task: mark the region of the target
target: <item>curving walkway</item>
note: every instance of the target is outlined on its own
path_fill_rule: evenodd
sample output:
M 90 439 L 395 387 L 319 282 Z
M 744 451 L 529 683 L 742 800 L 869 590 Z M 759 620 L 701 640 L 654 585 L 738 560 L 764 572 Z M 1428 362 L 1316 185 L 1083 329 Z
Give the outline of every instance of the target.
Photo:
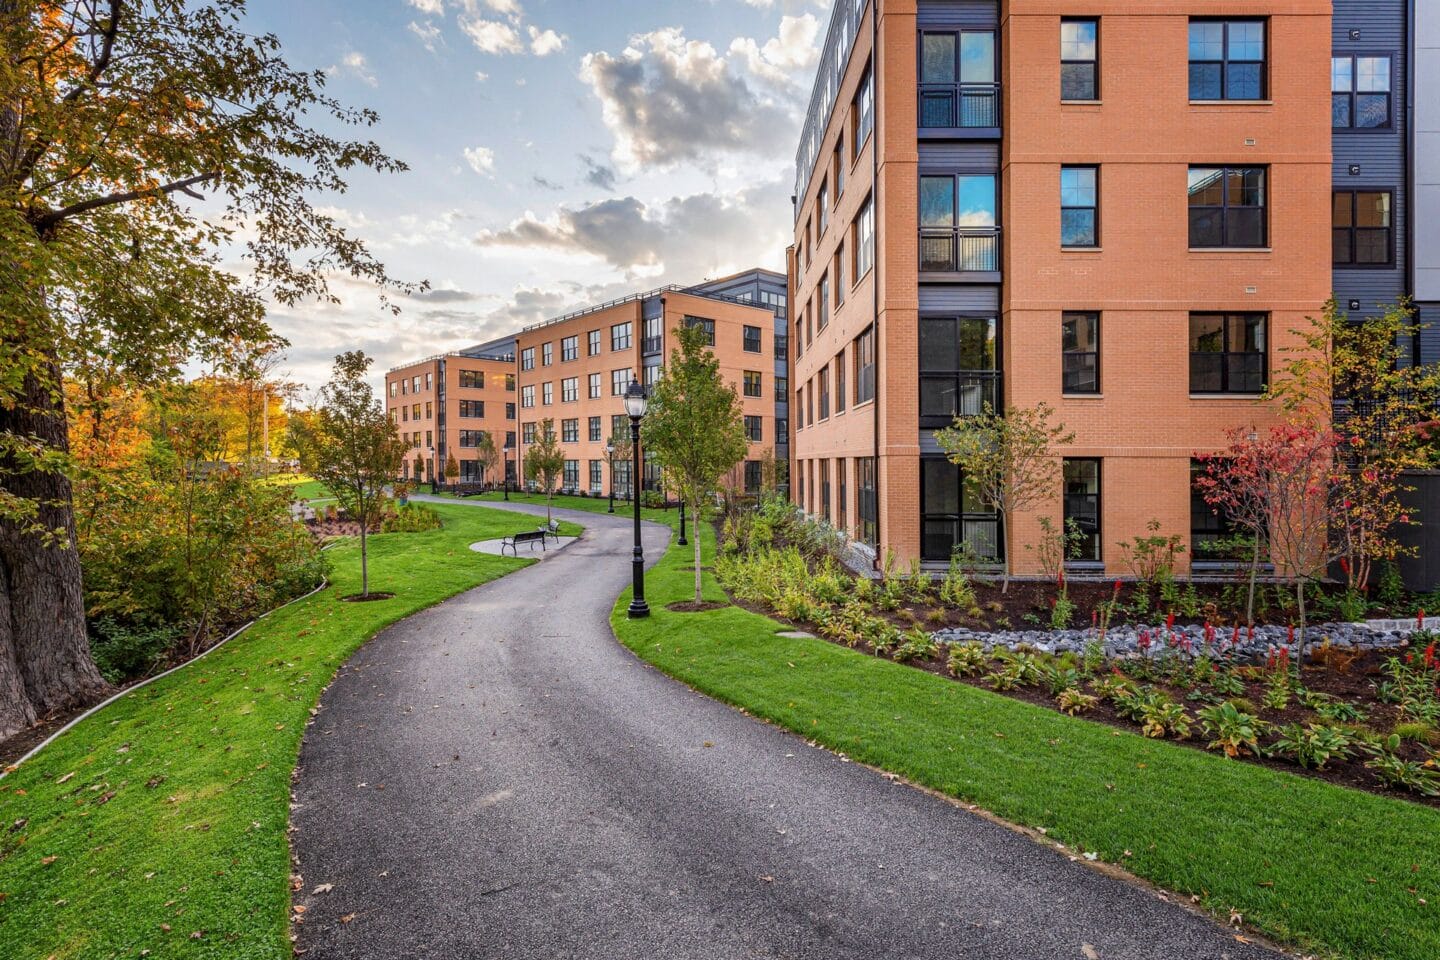
M 607 621 L 615 598 L 629 581 L 630 521 L 618 515 L 556 512 L 587 527 L 586 535 L 558 555 L 448 601 L 386 630 L 342 668 L 305 740 L 296 787 L 293 839 L 304 883 L 298 946 L 307 958 L 646 958 L 724 960 L 731 958 L 966 958 L 970 960 L 1256 960 L 1277 955 L 1239 941 L 1209 921 L 925 793 L 902 786 L 691 691 L 641 663 L 614 641 Z M 658 559 L 669 530 L 647 524 L 646 556 Z

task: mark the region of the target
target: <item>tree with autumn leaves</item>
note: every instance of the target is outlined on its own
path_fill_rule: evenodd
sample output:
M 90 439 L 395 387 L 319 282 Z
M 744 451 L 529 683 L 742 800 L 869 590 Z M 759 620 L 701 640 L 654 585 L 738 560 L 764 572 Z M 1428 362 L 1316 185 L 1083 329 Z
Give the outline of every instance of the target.
M 89 651 L 75 533 L 64 379 L 88 368 L 103 369 L 105 385 L 123 388 L 175 381 L 188 361 L 214 361 L 238 342 L 255 345 L 278 342 L 264 321 L 266 297 L 286 306 L 317 298 L 334 300 L 330 279 L 337 274 L 402 290 L 359 241 L 348 235 L 323 207 L 323 195 L 343 190 L 350 172 L 404 169 L 371 141 L 345 138 L 338 130 L 375 124 L 374 113 L 348 108 L 326 93 L 324 73 L 291 68 L 275 38 L 245 31 L 245 0 L 86 0 L 0 0 L 0 735 L 11 733 L 42 715 L 88 703 L 107 689 Z M 244 279 L 221 266 L 227 249 L 247 264 Z

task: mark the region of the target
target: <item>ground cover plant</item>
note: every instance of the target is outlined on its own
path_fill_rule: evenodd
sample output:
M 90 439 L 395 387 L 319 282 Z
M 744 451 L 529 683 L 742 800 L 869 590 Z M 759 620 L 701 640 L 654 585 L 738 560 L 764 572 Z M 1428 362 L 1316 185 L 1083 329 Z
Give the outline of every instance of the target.
M 455 505 L 436 505 L 445 528 L 417 534 L 374 536 L 369 547 L 373 586 L 396 594 L 391 600 L 343 604 L 338 598 L 359 589 L 358 546 L 346 542 L 326 552 L 334 572 L 330 588 L 270 615 L 210 656 L 129 695 L 87 719 L 0 782 L 0 957 L 207 957 L 288 958 L 289 856 L 286 834 L 291 773 L 310 711 L 340 664 L 378 630 L 412 613 L 533 561 L 478 554 L 467 546 L 534 526 L 531 517 Z M 565 536 L 580 532 L 573 524 L 562 524 Z
M 639 657 L 697 689 L 836 751 L 987 809 L 1012 822 L 1039 829 L 1074 857 L 1112 862 L 1145 879 L 1192 898 L 1223 922 L 1242 923 L 1309 950 L 1350 959 L 1429 960 L 1440 953 L 1440 923 L 1434 914 L 1440 890 L 1440 810 L 1248 764 L 1080 719 L 821 640 L 778 636 L 787 625 L 737 605 L 695 614 L 669 611 L 664 604 L 689 595 L 688 550 L 673 546 L 646 581 L 653 614 L 644 620 L 627 620 L 628 591 L 617 600 L 611 623 L 617 637 Z M 706 600 L 722 601 L 726 594 L 710 574 L 704 584 Z
M 1165 626 L 1139 632 L 1139 655 L 1106 657 L 1105 638 L 1121 605 L 1123 585 L 1116 581 L 1094 611 L 1084 650 L 1054 654 L 1029 647 L 988 649 L 979 641 L 940 645 L 930 633 L 954 616 L 974 620 L 981 601 L 958 560 L 939 581 L 915 570 L 903 574 L 888 568 L 879 580 L 855 577 L 835 560 L 833 533 L 775 501 L 752 515 L 735 514 L 725 525 L 726 544 L 715 567 L 720 580 L 736 598 L 837 643 L 1064 712 L 1139 730 L 1148 738 L 1176 740 L 1232 758 L 1264 762 L 1352 786 L 1440 805 L 1440 664 L 1436 635 L 1418 631 L 1412 649 L 1361 652 L 1313 642 L 1302 659 L 1297 643 L 1278 646 L 1265 663 L 1248 662 L 1235 656 L 1250 627 L 1207 623 L 1198 642 L 1178 629 L 1174 610 L 1164 616 Z

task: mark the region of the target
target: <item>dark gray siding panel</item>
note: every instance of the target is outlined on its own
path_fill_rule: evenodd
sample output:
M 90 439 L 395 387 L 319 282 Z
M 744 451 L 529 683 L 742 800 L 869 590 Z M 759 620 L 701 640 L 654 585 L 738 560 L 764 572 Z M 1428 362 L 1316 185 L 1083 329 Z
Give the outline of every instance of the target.
M 999 168 L 999 144 L 994 142 L 967 142 L 920 141 L 919 146 L 919 165 L 922 170 L 931 168 L 958 172 L 997 172 Z
M 1333 136 L 1333 183 L 1336 190 L 1385 189 L 1394 192 L 1393 224 L 1395 236 L 1395 262 L 1392 269 L 1335 269 L 1333 288 L 1343 308 L 1352 300 L 1359 300 L 1361 315 L 1375 314 L 1377 304 L 1392 303 L 1406 291 L 1406 264 L 1409 253 L 1404 240 L 1409 215 L 1406 182 L 1405 81 L 1408 67 L 1405 45 L 1406 3 L 1402 0 L 1339 0 L 1334 4 L 1332 46 L 1335 55 L 1382 54 L 1392 56 L 1392 129 L 1371 131 L 1336 130 Z M 1351 30 L 1360 30 L 1360 40 L 1350 39 Z M 1360 167 L 1359 175 L 1350 173 L 1352 164 Z
M 998 314 L 1000 288 L 992 286 L 960 284 L 924 284 L 919 287 L 919 308 L 922 313 L 928 312 L 961 313 L 985 316 Z
M 999 3 L 995 0 L 921 0 L 917 9 L 917 23 L 922 28 L 989 27 L 997 26 L 999 18 Z
M 1417 303 L 1421 328 L 1419 333 L 1420 345 L 1420 363 L 1440 363 L 1440 302 Z M 1440 506 L 1432 512 L 1440 513 Z

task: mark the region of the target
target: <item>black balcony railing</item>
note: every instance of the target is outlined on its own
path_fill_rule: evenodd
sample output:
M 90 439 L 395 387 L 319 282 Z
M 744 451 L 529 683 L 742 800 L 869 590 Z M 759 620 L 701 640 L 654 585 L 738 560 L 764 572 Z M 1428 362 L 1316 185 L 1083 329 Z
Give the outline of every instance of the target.
M 943 128 L 996 128 L 1000 126 L 1000 85 L 996 83 L 922 83 L 919 88 L 919 126 L 924 129 Z
M 1000 239 L 998 227 L 925 227 L 920 232 L 920 272 L 994 272 L 1000 270 Z
M 920 426 L 928 428 L 947 426 L 957 417 L 982 415 L 987 407 L 992 411 L 1002 410 L 1002 373 L 998 371 L 965 371 L 944 374 L 922 373 L 920 377 Z
M 658 336 L 648 336 L 643 338 L 642 343 L 642 354 L 647 355 L 659 354 L 662 350 L 662 337 Z
M 922 560 L 948 560 L 957 553 L 963 551 L 980 560 L 999 561 L 1004 556 L 1000 536 L 999 518 L 993 514 L 927 514 L 922 517 Z

